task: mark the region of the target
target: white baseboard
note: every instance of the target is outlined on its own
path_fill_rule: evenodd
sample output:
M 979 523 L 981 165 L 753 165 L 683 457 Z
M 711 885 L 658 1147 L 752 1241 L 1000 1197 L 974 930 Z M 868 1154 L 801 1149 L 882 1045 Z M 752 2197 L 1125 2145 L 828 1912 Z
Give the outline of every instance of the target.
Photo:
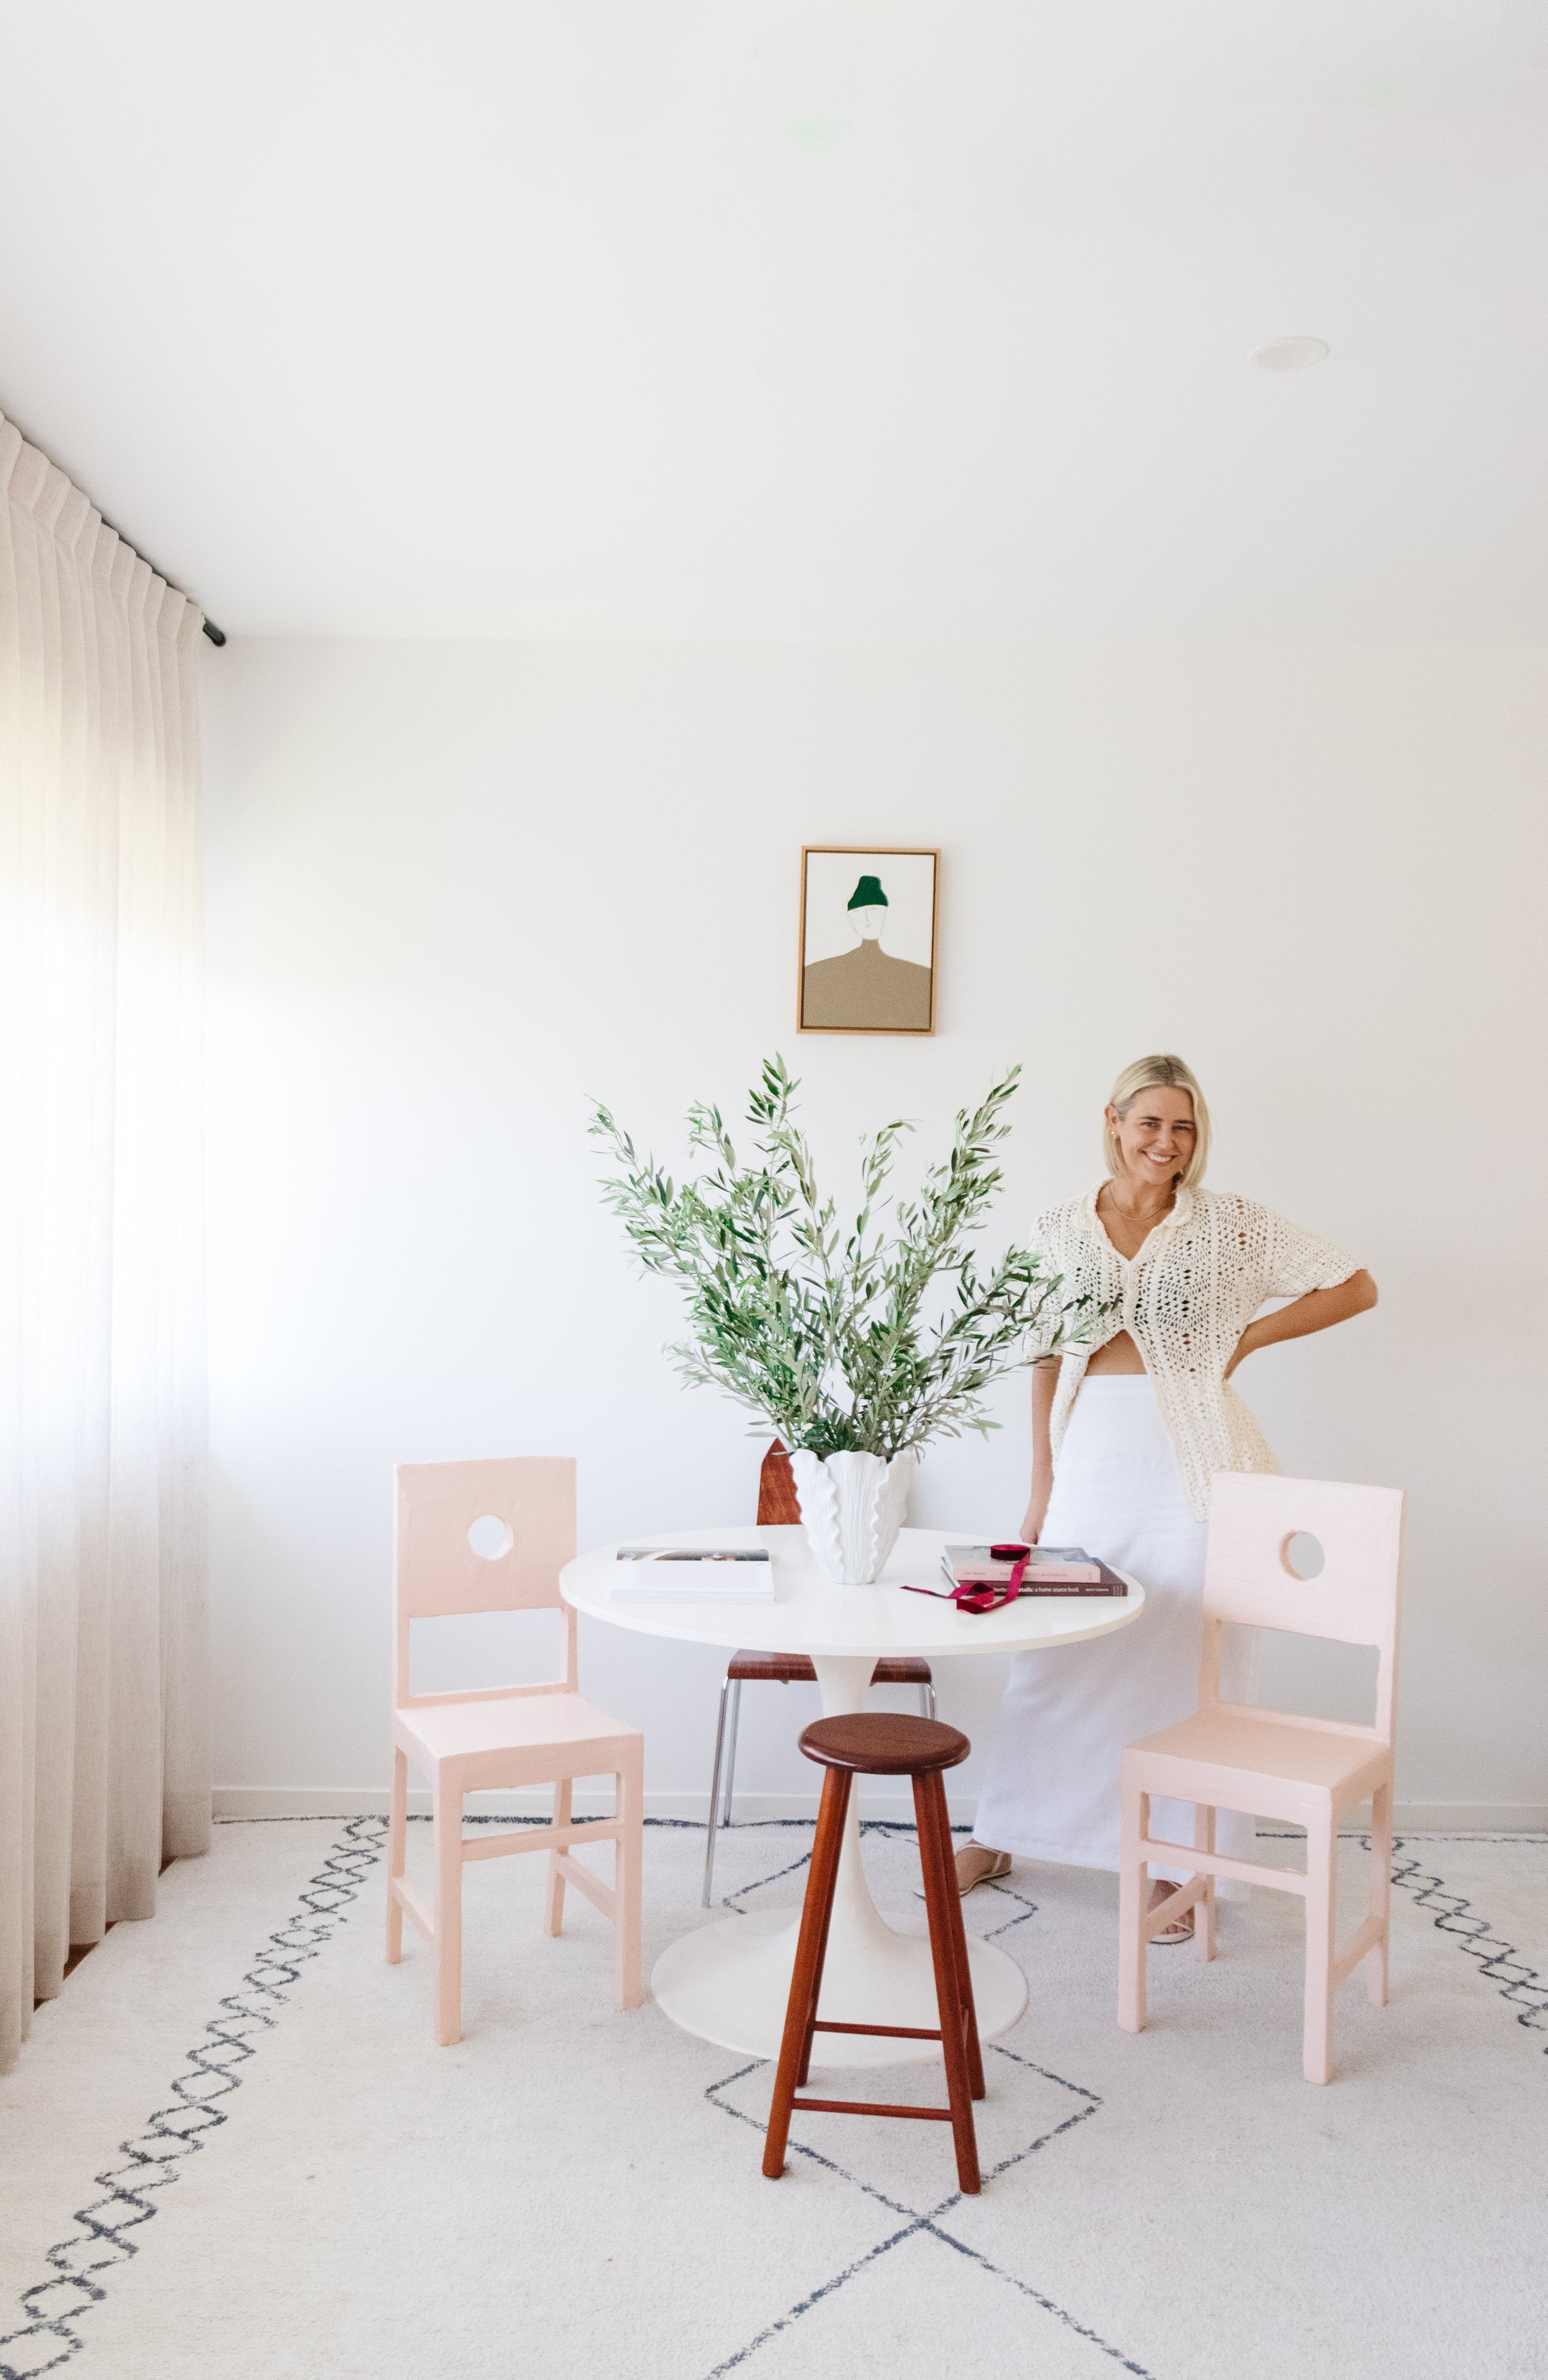
M 387 1815 L 387 1789 L 333 1789 L 320 1788 L 216 1788 L 212 1807 L 217 1819 L 319 1818 Z M 1407 1803 L 1395 1805 L 1395 1825 L 1399 1833 L 1506 1833 L 1548 1831 L 1548 1804 L 1469 1803 Z M 817 1795 L 738 1793 L 734 1809 L 738 1823 L 816 1820 Z M 549 1791 L 491 1794 L 476 1796 L 471 1814 L 507 1816 L 543 1816 L 552 1806 Z M 707 1792 L 657 1792 L 644 1798 L 647 1816 L 702 1825 L 707 1815 Z M 859 1806 L 862 1816 L 913 1823 L 912 1795 L 905 1790 L 888 1793 L 877 1790 L 861 1795 Z M 947 1796 L 953 1825 L 971 1825 L 976 1809 L 974 1797 Z M 607 1793 L 576 1796 L 576 1815 L 605 1815 L 612 1805 Z M 428 1817 L 431 1804 L 428 1791 L 408 1794 L 410 1815 Z M 1365 1814 L 1357 1813 L 1349 1824 L 1360 1825 Z
M 1395 1803 L 1394 1821 L 1397 1831 L 1418 1834 L 1427 1832 L 1533 1833 L 1548 1831 L 1548 1803 Z
M 212 1798 L 215 1819 L 319 1818 L 387 1815 L 389 1801 L 387 1789 L 267 1788 L 216 1788 Z M 817 1794 L 776 1795 L 737 1792 L 734 1815 L 738 1824 L 777 1821 L 816 1822 Z M 550 1788 L 521 1792 L 492 1792 L 470 1798 L 469 1815 L 547 1816 L 552 1808 Z M 644 1814 L 648 1817 L 703 1825 L 707 1815 L 708 1792 L 647 1792 Z M 862 1791 L 858 1804 L 862 1816 L 913 1823 L 912 1792 L 904 1790 Z M 612 1805 L 609 1791 L 577 1791 L 574 1809 L 577 1816 L 609 1815 Z M 972 1824 L 976 1798 L 947 1796 L 953 1824 Z M 429 1791 L 410 1790 L 407 1806 L 412 1816 L 430 1815 Z

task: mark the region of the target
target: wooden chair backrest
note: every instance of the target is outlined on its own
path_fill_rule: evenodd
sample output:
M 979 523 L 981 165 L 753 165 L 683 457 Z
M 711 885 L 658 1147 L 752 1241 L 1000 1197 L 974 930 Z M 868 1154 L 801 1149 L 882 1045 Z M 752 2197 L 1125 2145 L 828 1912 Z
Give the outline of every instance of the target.
M 574 1613 L 559 1595 L 559 1572 L 576 1552 L 576 1464 L 573 1457 L 514 1457 L 489 1460 L 398 1465 L 396 1471 L 394 1697 L 401 1706 L 417 1699 L 409 1694 L 409 1626 L 414 1619 L 555 1608 L 567 1613 L 565 1684 L 574 1681 Z M 473 1524 L 490 1516 L 505 1527 L 506 1544 L 493 1558 L 476 1552 L 468 1537 Z
M 1398 1627 L 1403 1494 L 1395 1489 L 1266 1475 L 1221 1472 L 1213 1475 L 1203 1598 L 1205 1626 L 1202 1700 L 1218 1699 L 1220 1623 L 1233 1621 L 1375 1647 L 1378 1657 L 1375 1726 L 1361 1731 L 1391 1744 Z M 1314 1579 L 1298 1577 L 1287 1558 L 1291 1540 L 1303 1534 L 1318 1540 L 1324 1564 Z

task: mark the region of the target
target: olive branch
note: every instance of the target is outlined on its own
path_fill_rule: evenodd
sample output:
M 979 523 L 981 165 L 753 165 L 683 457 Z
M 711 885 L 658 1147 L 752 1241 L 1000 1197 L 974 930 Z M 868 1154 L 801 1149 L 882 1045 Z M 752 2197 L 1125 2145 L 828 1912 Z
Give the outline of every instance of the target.
M 928 1172 L 915 1198 L 889 1198 L 888 1184 L 908 1122 L 895 1119 L 861 1140 L 861 1207 L 847 1232 L 840 1228 L 835 1201 L 819 1194 L 810 1146 L 792 1117 L 797 1085 L 778 1055 L 765 1062 L 747 1107 L 757 1162 L 740 1160 L 719 1108 L 698 1100 L 688 1111 L 689 1147 L 709 1162 L 698 1178 L 675 1184 L 599 1105 L 590 1128 L 616 1169 L 601 1185 L 644 1269 L 680 1282 L 694 1336 L 667 1348 L 687 1383 L 718 1387 L 773 1426 L 788 1446 L 823 1455 L 852 1449 L 889 1457 L 935 1438 L 995 1428 L 983 1397 L 996 1378 L 1084 1340 L 1106 1309 L 1089 1297 L 1067 1298 L 1063 1281 L 1034 1251 L 1012 1245 L 986 1270 L 969 1244 L 1003 1182 L 995 1153 L 1010 1128 L 1001 1116 L 1022 1072 L 1010 1067 L 974 1111 L 958 1112 L 950 1154 Z M 890 1202 L 891 1234 L 881 1212 Z

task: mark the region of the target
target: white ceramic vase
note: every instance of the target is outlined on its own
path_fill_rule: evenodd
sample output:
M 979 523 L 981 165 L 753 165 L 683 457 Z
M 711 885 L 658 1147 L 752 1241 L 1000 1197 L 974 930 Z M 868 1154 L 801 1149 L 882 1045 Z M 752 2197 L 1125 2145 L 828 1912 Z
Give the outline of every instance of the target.
M 917 1450 L 908 1449 L 889 1461 L 873 1453 L 847 1451 L 823 1458 L 803 1449 L 790 1455 L 803 1520 L 815 1560 L 826 1577 L 835 1584 L 870 1584 L 876 1581 L 890 1554 L 902 1524 L 909 1487 L 918 1461 Z

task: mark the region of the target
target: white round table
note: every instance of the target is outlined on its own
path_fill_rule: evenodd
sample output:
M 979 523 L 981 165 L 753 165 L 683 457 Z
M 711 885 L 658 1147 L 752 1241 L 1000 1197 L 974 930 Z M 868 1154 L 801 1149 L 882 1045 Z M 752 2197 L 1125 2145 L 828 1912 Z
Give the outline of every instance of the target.
M 1135 1621 L 1143 1606 L 1143 1589 L 1129 1578 L 1127 1597 L 1024 1597 L 995 1613 L 964 1616 L 949 1601 L 903 1592 L 903 1583 L 939 1587 L 944 1543 L 974 1540 L 970 1533 L 904 1530 L 879 1582 L 870 1586 L 831 1585 L 813 1564 L 803 1527 L 735 1528 L 670 1533 L 631 1544 L 768 1546 L 776 1577 L 774 1601 L 723 1604 L 689 1599 L 611 1601 L 616 1548 L 605 1547 L 577 1558 L 562 1572 L 561 1590 L 573 1607 L 602 1621 L 651 1635 L 758 1651 L 805 1653 L 814 1662 L 825 1717 L 864 1709 L 874 1666 L 883 1655 L 948 1656 L 1054 1648 L 1108 1633 Z M 675 1942 L 656 1962 L 651 1989 L 665 2012 L 684 2029 L 740 2054 L 769 2058 L 779 2052 L 800 1912 L 778 1911 L 706 1925 Z M 819 2006 L 829 2022 L 937 2026 L 933 1970 L 922 1914 L 884 1918 L 871 1897 L 860 1854 L 857 1802 L 852 1796 Z M 1013 2026 L 1025 2006 L 1028 1986 L 1021 1967 L 1000 1951 L 970 1937 L 969 1954 L 980 2034 L 989 2038 Z M 937 2056 L 935 2045 L 855 2035 L 819 2034 L 814 2046 L 813 2066 L 869 2066 Z

